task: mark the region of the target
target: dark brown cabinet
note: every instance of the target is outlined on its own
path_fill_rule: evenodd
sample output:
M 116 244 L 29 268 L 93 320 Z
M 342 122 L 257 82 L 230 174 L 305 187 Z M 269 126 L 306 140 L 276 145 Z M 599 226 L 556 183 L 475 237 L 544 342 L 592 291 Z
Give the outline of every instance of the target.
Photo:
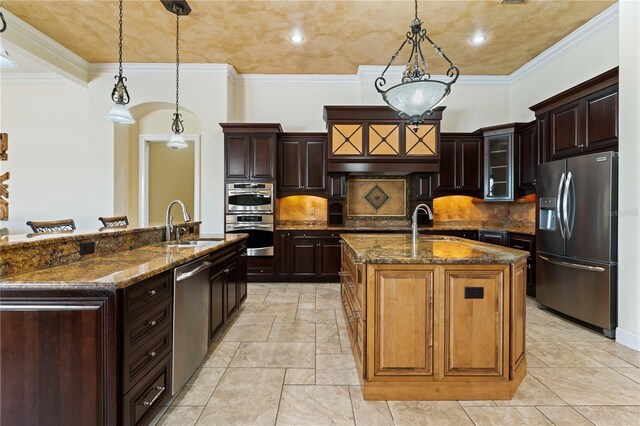
M 276 273 L 280 281 L 322 281 L 337 282 L 341 259 L 341 248 L 339 234 L 326 231 L 277 231 L 276 242 L 277 240 L 276 255 L 278 269 Z
M 535 281 L 536 270 L 535 269 L 535 236 L 526 234 L 510 233 L 509 236 L 509 247 L 529 252 L 529 256 L 527 259 L 527 295 L 534 297 L 536 296 Z
M 478 240 L 484 242 L 503 246 L 507 246 L 508 240 L 508 231 L 498 231 L 480 230 L 478 233 Z
M 282 131 L 280 124 L 230 124 L 220 123 L 224 133 L 225 180 L 230 181 L 237 181 L 252 180 L 270 182 L 276 180 L 276 161 L 278 136 Z
M 433 199 L 433 174 L 415 174 L 411 176 L 410 184 L 411 188 L 411 196 L 412 200 L 419 201 L 425 201 Z
M 210 304 L 209 327 L 209 343 L 210 345 L 214 337 L 224 326 L 225 314 L 225 305 L 224 301 L 225 293 L 225 284 L 223 270 L 219 268 L 214 270 L 210 276 Z
M 450 195 L 467 195 L 475 197 L 482 197 L 482 141 L 480 137 L 472 134 L 465 134 L 443 133 L 441 137 L 440 150 L 440 172 L 435 175 L 433 195 L 435 197 Z
M 238 306 L 238 294 L 237 290 L 238 284 L 238 270 L 237 263 L 233 262 L 226 267 L 223 271 L 223 280 L 225 285 L 226 295 L 226 313 L 227 317 L 231 316 L 234 313 Z
M 278 193 L 284 196 L 289 195 L 315 195 L 326 196 L 326 182 L 327 178 L 326 167 L 326 156 L 327 137 L 326 133 L 287 133 L 280 136 L 278 154 L 278 180 L 277 185 Z
M 538 130 L 537 123 L 534 121 L 517 130 L 515 135 L 514 154 L 514 167 L 515 181 L 516 197 L 521 197 L 535 192 L 537 181 L 538 149 Z
M 535 113 L 538 126 L 538 135 L 540 155 L 540 162 L 546 162 L 591 152 L 597 152 L 609 150 L 617 150 L 618 144 L 618 67 L 601 74 L 529 108 Z
M 330 174 L 327 179 L 328 181 L 328 198 L 333 199 L 344 200 L 346 196 L 346 176 L 343 174 Z

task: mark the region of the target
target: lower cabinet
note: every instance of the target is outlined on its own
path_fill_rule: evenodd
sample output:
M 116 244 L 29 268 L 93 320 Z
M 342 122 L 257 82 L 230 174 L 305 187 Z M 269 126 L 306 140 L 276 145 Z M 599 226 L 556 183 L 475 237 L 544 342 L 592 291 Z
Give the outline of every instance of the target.
M 276 272 L 279 281 L 308 282 L 338 282 L 339 276 L 341 251 L 340 238 L 339 234 L 326 231 L 276 231 L 276 261 L 278 268 Z
M 499 230 L 480 230 L 478 233 L 478 240 L 480 241 L 503 246 L 507 246 L 508 240 L 508 232 Z
M 526 282 L 526 293 L 527 295 L 535 298 L 536 294 L 536 284 L 535 254 L 536 252 L 535 239 L 534 235 L 514 233 L 509 233 L 509 247 L 530 252 L 527 259 Z

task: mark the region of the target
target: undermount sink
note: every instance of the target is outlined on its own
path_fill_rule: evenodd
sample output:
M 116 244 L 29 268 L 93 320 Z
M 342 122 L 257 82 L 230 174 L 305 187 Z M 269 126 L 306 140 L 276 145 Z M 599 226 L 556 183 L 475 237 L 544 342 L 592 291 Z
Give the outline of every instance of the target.
M 168 247 L 173 248 L 187 248 L 198 247 L 208 245 L 211 243 L 208 241 L 197 240 L 195 241 L 191 241 L 171 242 L 165 245 Z

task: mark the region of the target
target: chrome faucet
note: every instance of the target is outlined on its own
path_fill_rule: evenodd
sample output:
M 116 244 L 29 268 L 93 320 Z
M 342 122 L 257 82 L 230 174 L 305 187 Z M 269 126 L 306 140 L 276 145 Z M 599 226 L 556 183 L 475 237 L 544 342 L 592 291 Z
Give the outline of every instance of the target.
M 171 215 L 171 209 L 175 203 L 181 205 L 183 217 L 185 222 L 189 222 L 191 219 L 190 215 L 186 207 L 182 201 L 178 200 L 173 200 L 169 205 L 167 209 L 166 218 L 166 231 L 165 235 L 166 237 L 166 241 L 171 241 L 171 235 L 173 232 L 173 219 Z
M 430 207 L 426 204 L 419 204 L 415 209 L 412 216 L 412 237 L 413 241 L 417 241 L 419 235 L 418 230 L 417 216 L 419 211 L 422 211 L 427 214 L 430 220 L 433 220 L 433 213 Z

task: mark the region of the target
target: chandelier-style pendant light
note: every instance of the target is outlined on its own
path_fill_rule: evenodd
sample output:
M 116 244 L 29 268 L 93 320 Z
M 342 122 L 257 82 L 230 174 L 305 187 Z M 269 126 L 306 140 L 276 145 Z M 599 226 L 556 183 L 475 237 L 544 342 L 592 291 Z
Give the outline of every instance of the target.
M 16 67 L 16 63 L 10 57 L 7 52 L 2 45 L 1 40 L 0 41 L 0 68 L 12 68 Z M 1 24 L 0 33 L 2 33 L 7 29 L 7 25 L 4 17 L 1 10 L 0 13 Z
M 416 128 L 423 120 L 425 116 L 432 114 L 433 109 L 441 103 L 451 91 L 451 86 L 457 79 L 459 75 L 459 70 L 444 53 L 427 35 L 426 30 L 422 28 L 422 22 L 418 17 L 418 9 L 417 0 L 415 0 L 415 17 L 411 25 L 411 30 L 406 34 L 406 38 L 400 47 L 393 55 L 389 63 L 375 82 L 376 90 L 380 93 L 387 104 L 399 113 L 400 117 L 407 120 Z M 441 81 L 433 79 L 429 70 L 420 44 L 426 40 L 434 50 L 450 65 L 446 73 L 450 81 Z M 401 83 L 383 91 L 387 83 L 384 75 L 397 58 L 401 51 L 407 44 L 411 46 L 411 51 L 406 68 L 403 74 Z
M 186 2 L 187 1 L 173 1 L 161 0 L 167 10 L 168 10 L 176 15 L 176 111 L 173 115 L 173 120 L 171 126 L 173 134 L 167 144 L 170 148 L 177 149 L 185 148 L 188 146 L 182 135 L 184 128 L 183 121 L 180 113 L 179 112 L 179 66 L 180 62 L 179 51 L 179 19 L 181 15 L 187 15 L 192 11 Z
M 107 118 L 115 123 L 130 124 L 135 123 L 135 121 L 131 115 L 127 106 L 130 101 L 129 94 L 125 83 L 127 79 L 123 75 L 122 57 L 123 35 L 123 0 L 119 0 L 119 70 L 118 75 L 115 76 L 116 82 L 111 94 L 111 98 L 114 102 L 113 107 L 107 115 Z

